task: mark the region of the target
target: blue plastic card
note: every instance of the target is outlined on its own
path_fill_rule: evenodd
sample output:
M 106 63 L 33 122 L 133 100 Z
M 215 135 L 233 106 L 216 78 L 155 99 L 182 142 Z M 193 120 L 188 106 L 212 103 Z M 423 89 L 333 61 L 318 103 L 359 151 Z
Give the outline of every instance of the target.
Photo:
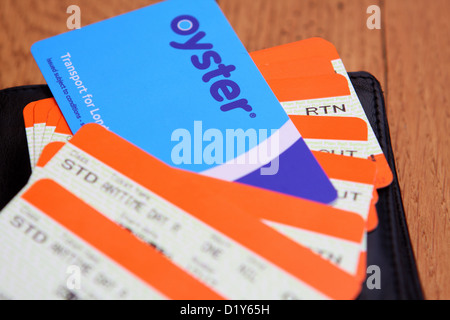
M 86 123 L 97 122 L 170 165 L 221 179 L 240 182 L 325 203 L 333 201 L 337 196 L 334 188 L 256 67 L 216 3 L 210 0 L 186 1 L 171 0 L 163 2 L 38 42 L 32 46 L 32 52 L 73 133 Z

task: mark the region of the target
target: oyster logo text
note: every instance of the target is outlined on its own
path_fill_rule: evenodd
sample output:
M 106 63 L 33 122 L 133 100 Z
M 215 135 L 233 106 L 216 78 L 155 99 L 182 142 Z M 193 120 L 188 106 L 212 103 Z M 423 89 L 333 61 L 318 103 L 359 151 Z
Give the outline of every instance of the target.
M 200 26 L 199 22 L 195 17 L 188 15 L 181 15 L 172 20 L 171 26 L 172 30 L 178 35 L 185 36 L 187 40 L 183 44 L 175 41 L 170 42 L 170 46 L 176 49 L 183 50 L 200 50 L 204 51 L 202 55 L 191 55 L 191 61 L 193 66 L 198 69 L 207 71 L 202 77 L 202 81 L 206 84 L 212 83 L 209 88 L 211 96 L 218 102 L 223 103 L 219 109 L 224 112 L 241 109 L 247 112 L 251 118 L 256 118 L 256 113 L 252 112 L 253 108 L 249 104 L 248 100 L 240 97 L 241 88 L 235 81 L 228 79 L 232 76 L 232 72 L 236 70 L 236 66 L 232 65 L 226 65 L 222 63 L 222 58 L 218 52 L 211 50 L 214 47 L 212 43 L 201 42 L 207 33 L 198 30 Z

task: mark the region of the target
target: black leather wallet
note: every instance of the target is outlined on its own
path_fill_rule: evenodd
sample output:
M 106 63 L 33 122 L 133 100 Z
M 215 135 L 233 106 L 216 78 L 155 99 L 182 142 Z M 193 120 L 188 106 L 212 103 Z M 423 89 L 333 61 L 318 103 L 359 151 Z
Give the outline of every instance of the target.
M 367 115 L 391 168 L 394 173 L 394 181 L 389 187 L 379 190 L 379 200 L 377 206 L 379 225 L 377 229 L 368 235 L 368 266 L 374 265 L 379 267 L 381 284 L 379 289 L 375 288 L 371 289 L 364 283 L 359 299 L 423 299 L 423 295 L 408 232 L 395 166 L 385 108 L 383 93 L 379 83 L 373 76 L 366 72 L 350 73 L 350 77 Z M 30 102 L 46 98 L 52 97 L 50 90 L 44 85 L 11 88 L 0 91 L 0 210 L 4 207 L 20 190 L 26 183 L 31 173 L 22 110 Z

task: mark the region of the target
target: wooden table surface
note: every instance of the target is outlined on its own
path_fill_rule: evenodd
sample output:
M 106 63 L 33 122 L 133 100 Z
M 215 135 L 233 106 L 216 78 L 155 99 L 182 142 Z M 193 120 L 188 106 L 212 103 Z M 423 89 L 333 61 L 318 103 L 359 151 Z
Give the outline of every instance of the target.
M 385 93 L 392 141 L 410 234 L 425 294 L 428 299 L 450 299 L 450 224 L 449 217 L 450 183 L 448 170 L 450 163 L 450 105 L 450 89 L 450 33 L 450 1 L 445 0 L 219 0 L 219 4 L 249 52 L 315 36 L 323 37 L 335 44 L 348 71 L 367 71 L 379 78 Z M 135 9 L 157 1 L 131 0 L 46 0 L 42 1 L 22 0 L 0 0 L 0 89 L 20 85 L 45 83 L 30 53 L 30 47 L 34 42 L 66 31 L 67 7 L 73 3 L 81 7 L 82 26 Z M 382 12 L 382 30 L 370 30 L 366 27 L 367 7 L 373 4 L 378 5 Z

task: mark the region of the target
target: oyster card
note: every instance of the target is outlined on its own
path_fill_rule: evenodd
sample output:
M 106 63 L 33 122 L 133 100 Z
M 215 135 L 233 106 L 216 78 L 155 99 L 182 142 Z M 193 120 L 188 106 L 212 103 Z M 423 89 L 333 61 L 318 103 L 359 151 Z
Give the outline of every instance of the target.
M 163 2 L 38 42 L 32 46 L 32 52 L 73 133 L 86 123 L 96 123 L 102 125 L 170 165 L 220 179 L 248 184 L 328 204 L 336 198 L 336 191 L 265 81 L 218 6 L 214 1 L 171 1 Z

